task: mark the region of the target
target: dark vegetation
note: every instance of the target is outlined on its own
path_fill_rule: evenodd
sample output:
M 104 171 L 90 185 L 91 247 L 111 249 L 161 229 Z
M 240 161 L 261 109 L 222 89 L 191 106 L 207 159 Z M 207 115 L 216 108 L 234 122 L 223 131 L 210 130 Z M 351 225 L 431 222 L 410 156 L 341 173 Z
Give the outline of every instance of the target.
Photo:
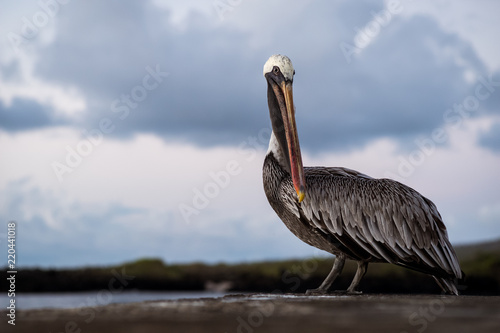
M 166 265 L 161 259 L 143 259 L 111 267 L 67 269 L 19 269 L 16 280 L 16 290 L 20 292 L 52 292 L 98 290 L 121 287 L 120 276 L 124 282 L 126 290 L 203 290 L 225 281 L 230 291 L 265 292 L 294 292 L 301 293 L 306 290 L 318 287 L 331 269 L 333 258 L 308 259 L 238 264 L 222 264 L 210 265 L 199 263 Z M 465 284 L 459 287 L 462 294 L 477 295 L 500 295 L 500 240 L 493 242 L 456 247 L 462 269 L 466 274 Z M 370 264 L 368 272 L 360 284 L 360 288 L 365 293 L 441 293 L 432 277 L 393 265 L 385 264 Z M 356 270 L 356 263 L 348 261 L 342 274 L 334 284 L 335 289 L 346 290 Z M 8 290 L 7 281 L 4 277 L 1 284 L 3 290 Z

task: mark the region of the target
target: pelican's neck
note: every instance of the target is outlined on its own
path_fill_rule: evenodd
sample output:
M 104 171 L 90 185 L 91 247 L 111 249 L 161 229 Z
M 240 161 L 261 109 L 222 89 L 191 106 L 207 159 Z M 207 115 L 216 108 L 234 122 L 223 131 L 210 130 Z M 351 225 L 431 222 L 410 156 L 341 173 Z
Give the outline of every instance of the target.
M 272 153 L 274 157 L 278 162 L 283 169 L 288 171 L 290 174 L 290 169 L 288 165 L 288 161 L 285 156 L 286 156 L 281 147 L 278 140 L 275 135 L 274 130 L 271 134 L 268 150 L 266 154 L 267 155 L 271 154 Z

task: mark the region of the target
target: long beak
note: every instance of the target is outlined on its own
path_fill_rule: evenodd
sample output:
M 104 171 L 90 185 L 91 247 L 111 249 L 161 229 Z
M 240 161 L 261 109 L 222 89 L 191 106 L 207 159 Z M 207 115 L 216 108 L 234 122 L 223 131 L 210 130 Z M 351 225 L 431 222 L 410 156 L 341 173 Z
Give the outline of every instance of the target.
M 293 94 L 292 83 L 283 80 L 280 84 L 280 87 L 285 98 L 285 108 L 280 107 L 284 125 L 288 147 L 292 180 L 300 203 L 305 198 L 305 178 L 301 155 L 299 142 L 295 119 L 295 111 L 293 101 Z

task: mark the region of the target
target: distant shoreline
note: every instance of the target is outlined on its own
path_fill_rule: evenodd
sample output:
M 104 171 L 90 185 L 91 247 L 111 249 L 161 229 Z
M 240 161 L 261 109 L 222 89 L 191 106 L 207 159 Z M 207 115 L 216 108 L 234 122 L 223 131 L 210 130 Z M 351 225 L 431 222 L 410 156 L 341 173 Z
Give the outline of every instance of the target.
M 302 293 L 319 285 L 331 269 L 333 258 L 310 258 L 302 259 L 236 264 L 219 264 L 211 265 L 200 263 L 166 265 L 161 259 L 144 259 L 109 267 L 88 267 L 72 269 L 19 269 L 16 281 L 16 289 L 20 292 L 51 292 L 100 291 L 104 294 L 110 294 L 125 290 L 188 291 L 255 292 Z M 461 293 L 467 295 L 500 295 L 500 240 L 493 242 L 456 247 L 457 254 L 460 260 L 462 268 L 467 277 L 465 285 L 461 287 Z M 371 264 L 360 288 L 365 294 L 440 294 L 440 290 L 430 276 L 389 264 Z M 355 262 L 347 262 L 343 272 L 334 286 L 336 290 L 346 289 L 355 271 Z M 1 279 L 0 286 L 6 291 L 7 279 Z

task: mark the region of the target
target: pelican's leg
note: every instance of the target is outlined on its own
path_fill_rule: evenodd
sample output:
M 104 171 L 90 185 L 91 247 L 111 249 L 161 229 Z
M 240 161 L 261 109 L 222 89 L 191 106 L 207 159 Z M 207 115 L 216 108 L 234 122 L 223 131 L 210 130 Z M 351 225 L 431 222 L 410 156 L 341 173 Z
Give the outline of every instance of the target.
M 362 293 L 358 291 L 356 291 L 356 287 L 357 287 L 362 278 L 365 274 L 367 270 L 368 263 L 364 261 L 357 261 L 358 267 L 354 277 L 350 285 L 347 290 L 348 293 Z
M 323 282 L 318 288 L 314 289 L 310 289 L 306 291 L 306 295 L 321 294 L 325 294 L 331 286 L 335 280 L 341 272 L 344 266 L 346 260 L 345 255 L 341 254 L 336 257 L 333 267 L 332 268 L 332 269 L 326 278 Z

